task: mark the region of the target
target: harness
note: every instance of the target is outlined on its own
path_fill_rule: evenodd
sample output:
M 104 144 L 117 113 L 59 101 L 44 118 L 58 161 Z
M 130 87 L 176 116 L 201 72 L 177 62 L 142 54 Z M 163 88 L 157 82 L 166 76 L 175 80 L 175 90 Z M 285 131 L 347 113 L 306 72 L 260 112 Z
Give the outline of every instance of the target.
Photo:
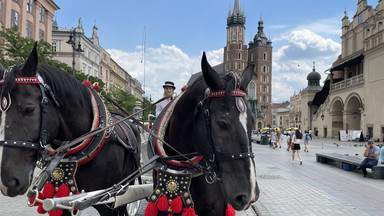
M 148 151 L 148 156 L 158 155 L 165 160 L 160 163 L 161 168 L 172 170 L 177 173 L 192 173 L 193 178 L 205 173 L 206 182 L 210 184 L 214 183 L 218 178 L 216 173 L 218 170 L 217 162 L 228 160 L 239 160 L 243 159 L 254 158 L 254 154 L 251 149 L 251 145 L 248 146 L 247 152 L 228 154 L 217 153 L 212 139 L 211 109 L 210 105 L 212 100 L 226 96 L 226 90 L 211 91 L 208 87 L 205 91 L 204 98 L 196 105 L 195 112 L 195 116 L 203 110 L 207 134 L 208 153 L 205 157 L 197 155 L 198 153 L 183 154 L 179 156 L 173 156 L 169 157 L 166 154 L 161 141 L 153 137 L 149 140 Z M 164 138 L 166 128 L 175 106 L 179 98 L 181 98 L 188 89 L 168 104 L 154 124 L 153 129 L 159 137 Z M 232 73 L 232 75 L 235 79 L 235 89 L 230 92 L 230 96 L 235 98 L 237 108 L 241 114 L 246 112 L 246 104 L 244 100 L 246 96 L 246 92 L 240 90 L 240 81 L 237 74 Z M 191 158 L 187 161 L 179 161 L 176 159 L 184 159 L 186 158 Z
M 46 92 L 51 97 L 57 107 L 59 107 L 59 104 L 56 99 L 49 85 L 45 83 L 42 77 L 38 73 L 36 77 L 19 77 L 15 78 L 16 84 L 37 84 L 40 90 L 42 98 L 40 108 L 41 106 L 41 122 L 40 133 L 38 143 L 29 142 L 25 141 L 3 140 L 0 141 L 0 146 L 17 147 L 22 147 L 31 148 L 39 151 L 40 155 L 46 159 L 47 155 L 45 152 L 45 150 L 47 143 L 46 118 L 46 114 L 48 110 L 48 98 Z M 4 89 L 3 87 L 1 94 L 1 101 L 0 110 L 3 112 L 7 111 L 11 105 L 11 99 L 9 91 L 11 89 Z M 12 70 L 14 66 L 5 70 L 3 77 L 0 81 L 0 86 L 4 85 L 7 74 Z

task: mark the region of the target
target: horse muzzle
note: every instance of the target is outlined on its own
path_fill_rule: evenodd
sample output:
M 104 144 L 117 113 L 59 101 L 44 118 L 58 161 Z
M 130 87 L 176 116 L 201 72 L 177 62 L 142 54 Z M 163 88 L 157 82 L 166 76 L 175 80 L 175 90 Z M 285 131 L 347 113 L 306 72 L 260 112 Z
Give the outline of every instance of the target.
M 4 196 L 8 196 L 7 193 L 7 187 L 5 187 L 2 183 L 0 179 L 0 188 L 1 192 Z

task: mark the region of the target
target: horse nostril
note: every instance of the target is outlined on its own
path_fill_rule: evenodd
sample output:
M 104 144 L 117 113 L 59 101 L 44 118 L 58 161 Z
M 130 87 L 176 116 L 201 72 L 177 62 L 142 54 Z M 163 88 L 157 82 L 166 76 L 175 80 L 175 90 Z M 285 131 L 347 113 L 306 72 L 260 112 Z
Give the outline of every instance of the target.
M 16 186 L 20 185 L 20 183 L 18 179 L 14 178 L 12 178 L 9 182 L 9 186 L 7 187 L 18 187 Z
M 237 196 L 235 200 L 236 200 L 236 202 L 242 205 L 244 205 L 248 203 L 248 201 L 247 196 L 243 195 L 239 195 L 241 196 Z

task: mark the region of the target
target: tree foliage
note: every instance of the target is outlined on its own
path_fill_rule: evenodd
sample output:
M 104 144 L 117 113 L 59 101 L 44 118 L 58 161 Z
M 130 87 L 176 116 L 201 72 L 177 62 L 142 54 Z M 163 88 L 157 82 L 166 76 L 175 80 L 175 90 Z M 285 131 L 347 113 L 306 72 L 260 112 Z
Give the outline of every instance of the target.
M 34 39 L 22 37 L 18 31 L 17 26 L 9 29 L 2 27 L 0 34 L 0 60 L 6 68 L 13 65 L 25 63 L 30 53 L 34 46 L 35 42 Z M 42 40 L 38 42 L 37 49 L 39 61 L 39 64 L 51 65 L 64 70 L 71 74 L 73 73 L 72 68 L 66 64 L 52 59 L 55 53 L 52 50 L 52 45 Z M 112 87 L 110 91 L 107 94 L 111 97 L 123 108 L 129 113 L 133 113 L 133 109 L 135 106 L 135 102 L 139 100 L 132 95 L 123 90 Z M 103 92 L 104 86 L 104 82 L 100 78 L 87 75 L 76 70 L 75 77 L 80 81 L 88 80 L 93 84 L 97 83 L 100 87 L 99 92 Z M 153 106 L 143 112 L 143 119 L 147 120 L 149 114 L 155 114 L 155 107 Z M 142 104 L 142 108 L 148 107 L 152 102 L 147 98 L 143 98 Z M 110 111 L 119 112 L 109 102 L 105 101 Z
M 2 27 L 0 34 L 0 60 L 6 68 L 13 65 L 25 63 L 33 48 L 35 44 L 34 39 L 22 37 L 18 31 L 17 25 L 13 27 L 9 28 Z M 39 64 L 50 65 L 61 69 L 67 71 L 70 75 L 73 72 L 71 67 L 65 63 L 52 59 L 55 53 L 52 50 L 52 45 L 46 42 L 47 41 L 40 40 L 37 45 L 37 49 Z M 88 76 L 83 73 L 76 71 L 76 77 L 79 81 L 83 81 L 87 79 L 94 83 L 98 83 L 101 90 L 105 86 L 101 79 L 92 76 Z

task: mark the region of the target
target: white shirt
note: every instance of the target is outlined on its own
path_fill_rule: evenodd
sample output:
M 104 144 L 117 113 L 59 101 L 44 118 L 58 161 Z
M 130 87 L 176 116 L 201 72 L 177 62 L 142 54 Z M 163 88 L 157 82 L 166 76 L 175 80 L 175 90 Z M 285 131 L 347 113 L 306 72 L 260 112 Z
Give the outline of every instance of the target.
M 165 100 L 163 101 L 159 102 L 161 103 L 156 104 L 156 117 L 158 117 L 158 116 L 167 105 L 171 100 Z

